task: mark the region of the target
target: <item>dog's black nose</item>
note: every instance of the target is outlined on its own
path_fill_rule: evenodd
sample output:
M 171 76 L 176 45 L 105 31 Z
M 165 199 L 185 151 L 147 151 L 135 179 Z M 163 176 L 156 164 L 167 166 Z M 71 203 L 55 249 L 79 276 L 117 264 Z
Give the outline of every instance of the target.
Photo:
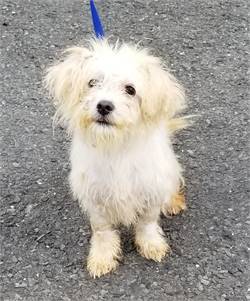
M 97 111 L 103 116 L 107 115 L 114 110 L 115 107 L 114 106 L 112 102 L 105 100 L 100 101 L 97 105 Z

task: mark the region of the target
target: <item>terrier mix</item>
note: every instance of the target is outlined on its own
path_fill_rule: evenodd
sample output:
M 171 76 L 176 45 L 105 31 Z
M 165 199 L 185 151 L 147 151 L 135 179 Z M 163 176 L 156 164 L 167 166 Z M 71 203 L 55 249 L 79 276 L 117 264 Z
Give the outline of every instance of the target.
M 184 120 L 175 115 L 185 108 L 184 90 L 163 64 L 160 59 L 151 55 L 147 50 L 126 44 L 110 45 L 106 39 L 93 39 L 88 47 L 74 47 L 66 50 L 64 59 L 48 69 L 45 79 L 46 86 L 54 100 L 57 108 L 56 120 L 66 125 L 72 137 L 70 185 L 75 198 L 79 200 L 80 207 L 89 215 L 92 231 L 91 245 L 87 263 L 88 270 L 93 277 L 98 277 L 116 268 L 121 254 L 120 237 L 116 227 L 120 224 L 133 225 L 135 234 L 135 243 L 140 254 L 148 259 L 161 261 L 170 249 L 164 238 L 163 232 L 158 222 L 160 213 L 175 214 L 186 208 L 184 198 L 180 191 L 182 181 L 181 168 L 174 153 L 170 139 L 173 131 L 183 126 Z

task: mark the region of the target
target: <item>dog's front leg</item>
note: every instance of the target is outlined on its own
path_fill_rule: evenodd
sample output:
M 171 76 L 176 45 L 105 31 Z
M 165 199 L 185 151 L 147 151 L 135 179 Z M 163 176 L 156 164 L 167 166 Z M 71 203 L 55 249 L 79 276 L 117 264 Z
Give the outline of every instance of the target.
M 160 208 L 149 208 L 147 212 L 140 218 L 135 226 L 135 243 L 137 247 L 139 253 L 145 258 L 160 262 L 163 258 L 170 250 L 170 248 L 164 238 L 163 232 L 161 228 L 158 224 L 158 220 L 160 212 Z
M 115 270 L 118 265 L 118 261 L 121 255 L 120 239 L 118 231 L 112 228 L 112 226 L 107 220 L 104 216 L 96 212 L 90 216 L 92 230 L 91 245 L 89 254 L 87 262 L 87 268 L 91 276 L 95 278 L 110 272 L 110 271 Z

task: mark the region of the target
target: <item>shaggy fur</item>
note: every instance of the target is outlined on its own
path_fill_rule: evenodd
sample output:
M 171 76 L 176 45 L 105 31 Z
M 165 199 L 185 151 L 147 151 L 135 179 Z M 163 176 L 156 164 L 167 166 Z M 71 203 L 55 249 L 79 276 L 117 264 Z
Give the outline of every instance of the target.
M 149 54 L 147 50 L 126 44 L 112 46 L 105 40 L 92 40 L 88 48 L 74 47 L 65 51 L 65 58 L 48 69 L 45 79 L 46 86 L 55 102 L 57 110 L 56 120 L 66 125 L 72 137 L 70 183 L 74 197 L 78 199 L 80 206 L 89 216 L 93 233 L 87 267 L 93 277 L 100 276 L 116 268 L 121 254 L 119 234 L 115 228 L 119 224 L 135 226 L 135 242 L 141 255 L 159 262 L 169 250 L 158 222 L 160 211 L 176 213 L 185 208 L 184 198 L 177 197 L 181 183 L 181 169 L 172 148 L 170 138 L 173 131 L 183 126 L 184 120 L 175 116 L 185 108 L 184 90 L 159 59 Z M 111 102 L 114 109 L 104 117 L 97 111 L 98 104 L 103 100 Z

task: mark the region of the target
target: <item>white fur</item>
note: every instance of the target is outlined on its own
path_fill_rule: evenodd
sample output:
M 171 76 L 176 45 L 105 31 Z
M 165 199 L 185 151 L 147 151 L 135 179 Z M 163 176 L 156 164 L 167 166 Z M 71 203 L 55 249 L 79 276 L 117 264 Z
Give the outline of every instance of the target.
M 137 216 L 147 209 L 153 206 L 160 206 L 163 201 L 167 202 L 179 190 L 180 169 L 175 157 L 168 137 L 165 129 L 162 125 L 152 129 L 138 137 L 133 137 L 127 141 L 126 145 L 119 148 L 103 151 L 85 142 L 82 134 L 78 132 L 74 133 L 71 154 L 72 171 L 71 169 L 70 179 L 72 190 L 75 196 L 79 201 L 81 207 L 91 214 L 97 206 L 101 206 L 107 217 L 111 223 L 116 224 L 121 223 L 127 225 L 136 221 Z
M 92 246 L 89 259 L 88 269 L 94 277 L 108 272 L 116 266 L 116 260 L 119 256 L 120 251 L 119 240 L 115 239 L 110 241 L 109 248 L 113 249 L 109 255 L 102 255 L 96 233 L 97 230 L 99 238 L 102 232 L 104 237 L 117 237 L 112 227 L 120 223 L 125 225 L 136 224 L 136 242 L 141 253 L 144 257 L 160 260 L 167 251 L 167 245 L 162 237 L 160 227 L 156 224 L 163 202 L 167 203 L 179 190 L 181 175 L 181 170 L 173 151 L 170 139 L 171 125 L 177 127 L 180 122 L 175 117 L 185 106 L 185 100 L 183 90 L 176 80 L 163 65 L 159 59 L 151 55 L 144 49 L 140 49 L 126 44 L 113 46 L 105 41 L 92 41 L 89 48 L 74 47 L 66 51 L 67 57 L 62 61 L 49 68 L 45 79 L 46 85 L 55 101 L 57 108 L 56 119 L 64 123 L 72 135 L 70 184 L 74 195 L 79 201 L 80 207 L 88 213 L 94 234 L 92 238 Z M 101 125 L 96 121 L 99 117 L 97 110 L 97 103 L 102 100 L 111 101 L 116 108 L 107 118 L 111 125 Z M 125 90 L 125 85 L 132 85 L 136 90 L 136 96 L 128 95 Z M 96 80 L 95 87 L 89 87 L 88 82 L 92 79 Z M 155 226 L 150 228 L 147 223 Z M 141 225 L 146 226 L 143 231 Z

